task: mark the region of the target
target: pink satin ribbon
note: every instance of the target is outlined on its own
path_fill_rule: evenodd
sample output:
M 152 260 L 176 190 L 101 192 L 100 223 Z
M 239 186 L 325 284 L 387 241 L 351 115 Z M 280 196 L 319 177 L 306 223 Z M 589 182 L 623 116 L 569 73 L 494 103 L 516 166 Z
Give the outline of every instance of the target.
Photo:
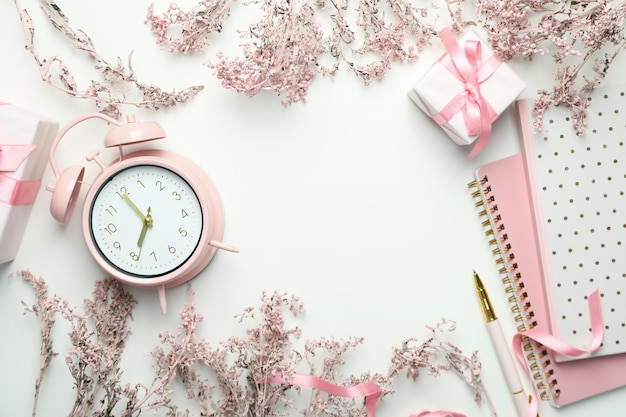
M 577 357 L 591 353 L 595 351 L 600 347 L 603 337 L 603 322 L 600 304 L 600 298 L 598 288 L 588 296 L 588 304 L 592 336 L 591 345 L 589 349 L 580 349 L 570 345 L 555 337 L 549 333 L 539 328 L 533 328 L 516 334 L 513 339 L 513 350 L 518 360 L 522 365 L 526 373 L 532 382 L 532 375 L 525 358 L 523 347 L 523 336 L 530 338 L 553 351 L 564 355 Z M 525 417 L 536 417 L 538 409 L 538 395 L 536 386 L 533 383 L 533 395 L 527 411 Z
M 293 374 L 290 379 L 285 379 L 280 372 L 279 372 L 263 381 L 266 383 L 288 384 L 313 388 L 333 395 L 350 398 L 354 398 L 365 397 L 366 413 L 368 417 L 375 417 L 375 409 L 377 400 L 381 397 L 382 392 L 379 386 L 374 382 L 366 382 L 351 386 L 345 386 L 337 385 L 317 376 L 308 374 Z M 409 415 L 412 417 L 467 417 L 463 414 L 446 411 L 433 411 L 419 410 Z
M 4 174 L 7 172 L 15 172 L 36 146 L 33 144 L 27 144 L 23 145 L 17 144 L 8 144 L 6 145 L 0 145 L 0 202 L 11 205 L 28 205 L 34 202 L 40 187 L 41 180 L 18 180 Z
M 284 378 L 280 372 L 266 379 L 266 383 L 290 384 L 300 386 L 304 386 L 317 389 L 333 395 L 352 398 L 365 397 L 366 411 L 368 417 L 375 417 L 375 410 L 376 402 L 382 394 L 380 387 L 375 382 L 368 382 L 359 384 L 352 386 L 343 386 L 334 384 L 326 380 L 316 376 L 308 374 L 295 374 L 288 380 Z
M 471 159 L 483 150 L 488 141 L 491 134 L 492 124 L 499 116 L 493 108 L 481 94 L 480 85 L 491 76 L 503 62 L 495 53 L 483 63 L 481 42 L 474 40 L 466 40 L 463 50 L 449 28 L 444 28 L 439 34 L 447 52 L 439 61 L 445 68 L 464 84 L 464 90 L 458 94 L 438 113 L 432 116 L 433 120 L 440 125 L 448 123 L 458 112 L 462 113 L 466 128 L 469 136 L 478 135 L 475 146 L 467 157 Z
M 446 411 L 433 411 L 419 410 L 415 412 L 410 414 L 409 417 L 467 417 L 463 414 L 454 412 Z

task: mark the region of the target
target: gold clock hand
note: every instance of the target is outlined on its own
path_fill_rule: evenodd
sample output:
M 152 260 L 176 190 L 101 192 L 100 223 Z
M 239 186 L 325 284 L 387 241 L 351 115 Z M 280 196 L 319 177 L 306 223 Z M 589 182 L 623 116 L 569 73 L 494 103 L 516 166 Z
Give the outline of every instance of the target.
M 142 248 L 143 242 L 145 238 L 146 233 L 148 228 L 148 224 L 146 223 L 144 223 L 141 230 L 139 238 L 137 244 L 140 249 Z
M 122 194 L 122 197 L 133 209 L 142 219 L 143 222 L 146 223 L 146 217 L 143 213 L 135 204 L 130 198 L 126 193 Z
M 147 216 L 144 216 L 143 224 L 137 244 L 140 249 L 142 247 L 145 237 L 148 228 L 152 228 L 153 222 L 151 214 L 151 208 L 149 207 L 147 211 Z

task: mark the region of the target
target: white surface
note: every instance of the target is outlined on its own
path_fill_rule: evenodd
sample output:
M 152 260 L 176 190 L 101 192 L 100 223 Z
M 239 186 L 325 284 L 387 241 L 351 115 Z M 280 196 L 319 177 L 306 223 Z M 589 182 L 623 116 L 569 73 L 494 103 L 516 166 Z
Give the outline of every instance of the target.
M 170 111 L 150 112 L 125 108 L 123 112 L 135 112 L 139 120 L 157 120 L 169 135 L 161 145 L 187 155 L 203 166 L 220 189 L 226 212 L 225 242 L 240 247 L 241 254 L 221 252 L 193 282 L 199 309 L 204 315 L 203 335 L 216 342 L 242 330 L 232 317 L 246 306 L 257 306 L 262 290 L 282 289 L 302 297 L 308 311 L 301 321 L 303 338 L 364 336 L 365 344 L 348 358 L 347 370 L 387 372 L 392 348 L 408 337 L 428 338 L 425 326 L 435 324 L 442 316 L 457 321 L 458 329 L 449 338 L 467 353 L 477 349 L 483 364 L 483 376 L 500 416 L 514 416 L 514 409 L 487 334 L 473 289 L 472 268 L 480 272 L 509 337 L 514 327 L 488 246 L 466 187 L 477 165 L 519 151 L 511 108 L 497 121 L 488 148 L 472 162 L 465 159 L 468 150 L 457 146 L 411 102 L 406 93 L 442 50 L 437 44 L 415 64 L 395 64 L 385 80 L 366 87 L 343 67 L 336 79 L 316 78 L 305 102 L 283 107 L 273 91 L 251 98 L 223 89 L 203 62 L 212 59 L 227 31 L 203 55 L 180 57 L 160 52 L 143 22 L 147 2 L 114 1 L 64 6 L 73 25 L 87 30 L 102 53 L 111 59 L 133 52 L 135 70 L 143 82 L 153 82 L 169 90 L 202 83 L 207 88 L 193 101 Z M 38 324 L 32 316 L 22 316 L 21 299 L 32 301 L 32 292 L 23 282 L 4 278 L 13 271 L 26 268 L 47 280 L 50 290 L 78 305 L 91 294 L 94 281 L 104 276 L 86 251 L 77 214 L 65 228 L 56 223 L 48 213 L 49 193 L 42 191 L 35 205 L 19 255 L 14 262 L 0 266 L 0 310 L 2 317 L 0 416 L 30 416 L 33 385 L 38 368 Z M 47 115 L 64 124 L 76 116 L 95 110 L 89 102 L 72 99 L 42 83 L 31 56 L 24 50 L 22 30 L 11 0 L 0 3 L 2 67 L 0 81 L 0 99 Z M 169 315 L 160 314 L 156 292 L 129 288 L 139 301 L 124 358 L 124 377 L 131 381 L 150 383 L 152 360 L 146 355 L 157 343 L 159 330 L 175 330 L 179 318 L 175 313 L 187 299 L 184 285 L 168 292 Z M 446 374 L 436 379 L 423 373 L 415 383 L 401 378 L 395 386 L 397 393 L 378 405 L 379 417 L 406 416 L 417 408 L 454 410 L 472 416 L 489 416 L 489 408 L 475 406 L 470 392 L 455 374 Z M 72 384 L 61 356 L 53 362 L 41 393 L 39 417 L 67 416 L 72 404 Z M 83 162 L 90 150 L 101 149 L 106 125 L 96 120 L 70 134 L 57 151 L 60 167 Z M 624 388 L 556 411 L 542 402 L 541 417 L 618 414 L 626 404 Z M 95 74 L 84 57 L 73 52 L 43 23 L 36 31 L 40 56 L 60 55 L 77 64 L 75 74 L 82 84 Z M 552 84 L 550 73 L 540 61 L 509 63 L 528 85 L 525 95 Z M 62 324 L 55 332 L 58 351 L 68 346 Z M 96 166 L 89 163 L 86 178 L 93 178 Z M 43 183 L 53 181 L 52 171 L 47 167 Z M 237 27 L 237 15 L 234 11 L 228 23 Z M 616 82 L 617 67 L 607 82 Z

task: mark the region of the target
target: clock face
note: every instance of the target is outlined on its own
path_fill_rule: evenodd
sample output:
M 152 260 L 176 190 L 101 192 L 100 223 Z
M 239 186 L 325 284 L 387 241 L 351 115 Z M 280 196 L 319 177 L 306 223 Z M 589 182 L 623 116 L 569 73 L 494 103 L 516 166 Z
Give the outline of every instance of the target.
M 110 265 L 124 273 L 143 278 L 158 277 L 174 271 L 186 262 L 196 249 L 201 237 L 203 226 L 202 209 L 197 195 L 187 181 L 172 170 L 159 166 L 146 164 L 131 166 L 115 173 L 101 186 L 94 196 L 89 215 L 90 234 L 97 249 L 102 256 Z

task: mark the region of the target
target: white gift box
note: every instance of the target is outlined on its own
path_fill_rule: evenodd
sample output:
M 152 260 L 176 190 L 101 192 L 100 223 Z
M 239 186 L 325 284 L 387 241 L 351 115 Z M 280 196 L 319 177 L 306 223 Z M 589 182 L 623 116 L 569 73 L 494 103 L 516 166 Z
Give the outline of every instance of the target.
M 0 264 L 13 260 L 17 254 L 36 197 L 40 188 L 41 179 L 47 163 L 49 150 L 59 127 L 57 123 L 49 119 L 13 105 L 0 102 Z
M 449 71 L 442 63 L 440 59 L 432 65 L 424 75 L 407 94 L 428 116 L 433 117 L 438 113 L 466 88 L 466 84 Z M 489 103 L 498 116 L 516 99 L 526 86 L 523 82 L 506 63 L 502 62 L 489 77 L 480 83 L 479 87 L 481 96 Z M 471 144 L 478 138 L 478 134 L 469 135 L 462 112 L 458 112 L 444 124 L 440 124 L 442 128 L 455 143 L 462 146 Z M 463 51 L 467 41 L 478 41 L 481 45 L 482 62 L 487 61 L 493 54 L 493 50 L 474 32 L 470 30 L 457 42 Z M 448 55 L 447 51 L 442 58 Z

